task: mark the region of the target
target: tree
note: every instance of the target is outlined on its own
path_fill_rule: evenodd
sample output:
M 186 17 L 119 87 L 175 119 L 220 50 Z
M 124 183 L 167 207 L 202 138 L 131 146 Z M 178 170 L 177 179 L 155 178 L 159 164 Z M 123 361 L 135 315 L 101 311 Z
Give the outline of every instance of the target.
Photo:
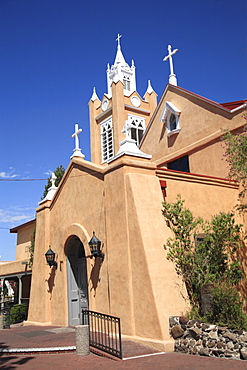
M 219 314 L 222 310 L 222 300 L 227 300 L 230 294 L 237 307 L 241 301 L 235 286 L 243 277 L 243 270 L 240 262 L 237 257 L 237 250 L 242 246 L 241 231 L 241 225 L 235 224 L 234 214 L 221 212 L 217 215 L 213 216 L 210 222 L 193 216 L 192 212 L 184 206 L 184 202 L 179 195 L 175 203 L 163 202 L 163 214 L 168 225 L 172 230 L 174 237 L 168 239 L 163 247 L 168 250 L 167 259 L 175 263 L 175 268 L 177 272 L 182 278 L 185 283 L 192 308 L 200 312 L 201 304 L 201 289 L 206 284 L 212 284 L 212 296 L 214 300 L 214 312 L 217 312 L 217 317 L 210 312 L 210 319 L 216 322 L 217 318 L 228 317 L 225 313 Z M 246 325 L 241 315 L 235 321 L 241 326 Z M 219 286 L 223 286 L 228 287 L 219 292 Z M 223 310 L 228 309 L 227 302 Z
M 225 156 L 230 168 L 229 174 L 229 178 L 233 179 L 239 182 L 240 186 L 239 198 L 240 204 L 236 206 L 239 211 L 247 212 L 246 198 L 247 192 L 247 125 L 245 125 L 242 132 L 235 135 L 228 130 L 223 130 L 223 140 L 225 148 Z M 247 114 L 243 118 L 247 120 Z
M 58 166 L 54 172 L 55 176 L 57 177 L 55 182 L 55 186 L 58 186 L 65 172 L 65 170 L 63 166 L 61 164 L 59 167 Z M 51 186 L 52 185 L 51 180 L 51 175 L 50 178 L 48 180 L 47 184 L 44 189 L 43 196 L 41 197 L 41 201 L 42 200 L 46 197 L 48 190 Z

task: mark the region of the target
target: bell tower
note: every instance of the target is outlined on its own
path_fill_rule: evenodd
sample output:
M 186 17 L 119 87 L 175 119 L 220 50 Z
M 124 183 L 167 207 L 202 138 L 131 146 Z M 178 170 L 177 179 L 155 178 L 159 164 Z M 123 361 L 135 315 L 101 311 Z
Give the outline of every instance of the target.
M 157 105 L 157 96 L 153 89 L 149 80 L 147 90 L 143 99 L 136 90 L 136 83 L 135 66 L 133 60 L 131 66 L 126 62 L 121 49 L 120 41 L 121 35 L 118 34 L 117 40 L 117 50 L 115 60 L 112 66 L 108 64 L 106 72 L 107 82 L 107 91 L 100 100 L 94 87 L 92 96 L 89 102 L 90 120 L 91 161 L 97 164 L 102 164 L 106 165 L 115 159 L 117 155 L 124 155 L 124 154 L 137 156 L 139 145 L 146 128 Z M 128 140 L 132 140 L 131 147 L 137 146 L 137 150 L 130 151 L 126 151 L 121 143 L 126 139 L 126 127 L 129 127 L 128 136 Z
M 111 87 L 113 82 L 118 83 L 116 82 L 121 81 L 123 85 L 123 91 L 125 96 L 130 96 L 136 89 L 136 85 L 135 68 L 133 59 L 131 67 L 127 64 L 122 53 L 120 43 L 120 38 L 123 36 L 118 34 L 118 36 L 116 40 L 118 43 L 117 47 L 117 51 L 114 63 L 111 67 L 108 63 L 106 74 L 107 74 L 108 97 L 112 97 L 112 91 Z

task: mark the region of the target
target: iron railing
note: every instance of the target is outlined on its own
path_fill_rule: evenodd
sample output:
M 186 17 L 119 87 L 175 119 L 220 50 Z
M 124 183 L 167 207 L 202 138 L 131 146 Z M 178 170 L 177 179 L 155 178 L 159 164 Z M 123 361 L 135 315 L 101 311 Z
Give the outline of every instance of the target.
M 8 301 L 8 305 L 0 309 L 0 315 L 4 315 L 4 329 L 10 329 L 10 325 L 14 324 L 19 323 L 27 319 L 28 311 L 28 305 L 24 304 L 19 306 L 20 305 L 9 304 L 9 302 Z
M 122 350 L 121 333 L 120 318 L 109 315 L 96 312 L 89 310 L 82 310 L 82 325 L 89 325 L 89 344 L 93 347 L 101 350 L 121 359 L 122 359 Z

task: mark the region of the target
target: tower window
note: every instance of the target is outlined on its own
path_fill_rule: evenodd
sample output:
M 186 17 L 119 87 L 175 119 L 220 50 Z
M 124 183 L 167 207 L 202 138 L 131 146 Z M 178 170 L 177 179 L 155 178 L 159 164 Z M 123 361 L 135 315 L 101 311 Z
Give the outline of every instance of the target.
M 145 130 L 145 119 L 141 117 L 130 115 L 129 116 L 129 121 L 131 124 L 131 139 L 134 139 L 136 142 L 137 146 L 139 146 Z
M 123 79 L 124 89 L 128 91 L 130 91 L 130 77 L 126 76 L 124 76 Z
M 102 159 L 102 163 L 106 162 L 108 160 L 114 156 L 113 138 L 112 119 L 113 118 L 110 118 L 105 121 L 101 123 L 101 143 Z

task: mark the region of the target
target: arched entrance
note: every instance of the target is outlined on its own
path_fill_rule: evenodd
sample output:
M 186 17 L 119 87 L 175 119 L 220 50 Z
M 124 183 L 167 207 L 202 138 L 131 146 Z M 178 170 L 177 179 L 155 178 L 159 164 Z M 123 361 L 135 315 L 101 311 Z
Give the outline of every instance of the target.
M 72 236 L 69 241 L 66 249 L 67 253 L 67 275 L 68 297 L 68 305 L 69 319 L 68 321 L 69 325 L 80 325 L 82 322 L 81 313 L 83 309 L 88 309 L 88 289 L 87 274 L 85 252 L 83 244 L 77 236 Z

